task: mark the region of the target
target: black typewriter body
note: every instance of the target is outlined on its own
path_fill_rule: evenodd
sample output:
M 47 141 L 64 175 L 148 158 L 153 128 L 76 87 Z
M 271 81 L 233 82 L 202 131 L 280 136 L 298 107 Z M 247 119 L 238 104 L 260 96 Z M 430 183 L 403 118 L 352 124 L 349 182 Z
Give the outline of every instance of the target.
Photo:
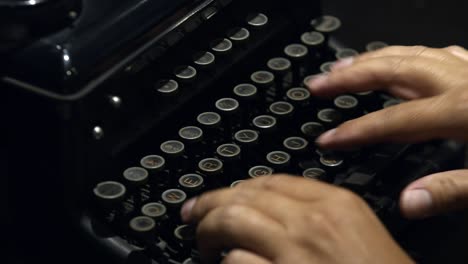
M 112 1 L 83 1 L 79 15 L 73 23 L 55 34 L 49 35 L 14 51 L 3 66 L 2 84 L 7 92 L 8 124 L 9 183 L 13 226 L 20 230 L 14 244 L 22 246 L 43 237 L 53 241 L 42 246 L 72 243 L 70 236 L 79 236 L 105 257 L 119 263 L 198 263 L 192 227 L 182 225 L 177 211 L 184 200 L 214 188 L 235 186 L 240 181 L 273 173 L 287 173 L 335 184 L 353 190 L 366 200 L 400 243 L 417 259 L 425 256 L 411 242 L 408 229 L 413 224 L 402 219 L 398 212 L 398 194 L 408 182 L 427 174 L 461 166 L 461 145 L 447 140 L 414 145 L 385 144 L 346 152 L 333 152 L 317 149 L 313 141 L 322 132 L 347 120 L 398 102 L 395 98 L 380 92 L 345 95 L 332 99 L 313 98 L 304 87 L 304 78 L 327 70 L 325 63 L 335 61 L 341 45 L 333 44 L 333 33 L 325 28 L 317 35 L 302 35 L 315 30 L 310 21 L 322 15 L 319 1 L 292 0 L 287 3 L 260 0 L 148 1 L 127 0 L 117 4 Z M 32 217 L 35 225 L 28 225 Z

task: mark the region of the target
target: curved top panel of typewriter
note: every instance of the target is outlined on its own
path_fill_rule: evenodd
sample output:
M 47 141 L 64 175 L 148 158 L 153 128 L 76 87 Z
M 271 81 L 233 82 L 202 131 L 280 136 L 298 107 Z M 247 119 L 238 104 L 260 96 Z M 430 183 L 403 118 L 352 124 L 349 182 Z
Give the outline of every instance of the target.
M 79 98 L 90 91 L 109 76 L 118 71 L 148 46 L 153 44 L 197 12 L 215 0 L 201 0 L 197 1 L 179 0 L 152 1 L 148 0 L 124 0 L 120 1 L 106 0 L 76 0 L 81 2 L 81 9 L 79 13 L 70 12 L 69 16 L 76 16 L 73 23 L 48 35 L 39 38 L 10 54 L 0 74 L 2 81 L 10 85 L 16 86 L 53 99 L 62 100 L 74 100 Z M 61 0 L 32 0 L 26 1 L 0 0 L 0 11 L 2 7 L 11 8 L 8 4 L 26 4 L 45 2 L 56 2 Z M 42 19 L 48 19 L 46 14 Z M 47 3 L 39 6 L 47 6 Z

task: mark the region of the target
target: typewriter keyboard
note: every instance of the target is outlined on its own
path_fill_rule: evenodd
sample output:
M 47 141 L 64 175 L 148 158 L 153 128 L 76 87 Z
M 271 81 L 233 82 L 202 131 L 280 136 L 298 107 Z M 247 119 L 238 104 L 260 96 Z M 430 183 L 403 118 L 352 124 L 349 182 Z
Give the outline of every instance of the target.
M 329 72 L 335 60 L 358 54 L 356 50 L 348 49 L 332 50 L 326 43 L 330 37 L 341 25 L 339 19 L 329 16 L 312 19 L 307 29 L 270 54 L 257 69 L 237 77 L 238 82 L 228 86 L 221 83 L 217 89 L 222 90 L 200 103 L 197 110 L 190 109 L 190 118 L 176 121 L 181 124 L 165 138 L 154 143 L 152 150 L 137 157 L 121 171 L 94 184 L 93 193 L 97 205 L 93 210 L 100 220 L 108 225 L 116 234 L 160 263 L 196 263 L 198 259 L 195 234 L 195 227 L 183 224 L 180 218 L 180 208 L 186 200 L 207 191 L 223 187 L 234 188 L 243 181 L 276 173 L 285 173 L 349 188 L 363 197 L 380 217 L 384 217 L 395 205 L 385 185 L 385 172 L 396 158 L 408 148 L 404 145 L 382 145 L 344 151 L 330 151 L 318 148 L 314 143 L 320 134 L 346 121 L 376 110 L 398 104 L 399 100 L 380 92 L 366 92 L 342 95 L 331 99 L 317 98 L 310 94 L 305 84 L 318 74 Z M 224 36 L 206 43 L 205 50 L 195 53 L 186 65 L 175 67 L 172 75 L 155 81 L 153 89 L 166 104 L 170 104 L 181 90 L 190 88 L 200 75 L 207 75 L 237 49 L 242 49 L 257 34 L 269 26 L 271 19 L 268 14 L 254 13 L 246 16 L 244 23 L 226 29 Z M 381 48 L 383 45 L 369 45 L 369 49 Z M 168 119 L 167 123 L 176 122 Z

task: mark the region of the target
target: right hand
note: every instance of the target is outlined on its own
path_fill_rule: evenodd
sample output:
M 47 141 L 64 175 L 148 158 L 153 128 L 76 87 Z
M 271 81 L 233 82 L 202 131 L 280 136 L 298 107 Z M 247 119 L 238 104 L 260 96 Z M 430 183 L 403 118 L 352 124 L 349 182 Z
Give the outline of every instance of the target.
M 311 81 L 309 85 L 312 94 L 319 96 L 332 96 L 342 93 L 352 93 L 385 88 L 392 95 L 408 100 L 401 104 L 377 111 L 344 123 L 336 128 L 325 133 L 316 141 L 322 148 L 345 148 L 381 142 L 416 142 L 441 138 L 468 141 L 468 52 L 461 47 L 453 46 L 442 49 L 436 49 L 419 46 L 411 47 L 393 46 L 376 51 L 363 54 L 354 58 L 340 61 L 333 67 L 332 72 Z M 404 215 L 411 218 L 419 218 L 458 208 L 468 208 L 468 169 L 430 175 L 413 182 L 401 193 L 400 206 Z
M 419 46 L 412 47 L 394 46 L 373 52 L 367 53 L 350 60 L 345 59 L 337 64 L 331 73 L 316 79 L 309 83 L 310 90 L 316 96 L 331 96 L 347 92 L 351 93 L 386 88 L 385 90 L 395 96 L 412 101 L 378 111 L 344 123 L 336 129 L 324 134 L 319 138 L 317 143 L 326 148 L 339 148 L 387 141 L 398 142 L 413 142 L 439 138 L 448 138 L 468 141 L 468 52 L 461 48 L 454 46 L 443 49 L 435 49 Z

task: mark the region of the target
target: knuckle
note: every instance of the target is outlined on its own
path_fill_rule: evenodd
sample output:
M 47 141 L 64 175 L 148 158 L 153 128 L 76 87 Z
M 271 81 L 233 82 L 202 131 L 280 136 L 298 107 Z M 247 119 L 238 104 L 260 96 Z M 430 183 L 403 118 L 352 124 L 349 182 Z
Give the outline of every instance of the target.
M 441 177 L 438 181 L 438 190 L 434 194 L 436 195 L 435 204 L 436 208 L 442 209 L 448 207 L 455 207 L 460 204 L 465 202 L 466 196 L 458 182 L 451 177 Z
M 232 202 L 235 204 L 245 204 L 255 200 L 258 195 L 258 191 L 252 188 L 239 188 L 236 192 Z
M 219 216 L 220 222 L 221 227 L 226 230 L 230 231 L 234 231 L 237 227 L 240 222 L 240 221 L 237 220 L 241 217 L 244 217 L 248 213 L 245 207 L 241 205 L 239 205 L 233 204 L 235 205 L 230 205 L 223 208 L 222 208 Z
M 451 45 L 446 47 L 443 49 L 450 51 L 467 51 L 464 48 L 458 45 Z
M 333 233 L 334 225 L 333 216 L 328 213 L 327 210 L 319 209 L 318 211 L 316 207 L 314 211 L 306 212 L 300 215 L 294 220 L 294 224 L 288 226 L 287 231 L 289 236 L 292 240 L 296 241 L 301 244 L 306 244 L 311 242 L 310 236 L 310 232 L 304 232 L 304 230 L 311 230 L 315 237 L 323 239 L 329 237 Z
M 207 208 L 208 207 L 211 200 L 211 194 L 209 193 L 205 193 L 198 197 L 194 207 L 192 210 L 192 214 L 195 216 L 197 216 L 201 213 L 202 213 L 203 208 Z
M 275 190 L 281 187 L 287 179 L 291 178 L 290 177 L 284 174 L 277 174 L 273 175 L 260 177 L 262 181 L 261 180 L 260 188 L 266 190 Z

